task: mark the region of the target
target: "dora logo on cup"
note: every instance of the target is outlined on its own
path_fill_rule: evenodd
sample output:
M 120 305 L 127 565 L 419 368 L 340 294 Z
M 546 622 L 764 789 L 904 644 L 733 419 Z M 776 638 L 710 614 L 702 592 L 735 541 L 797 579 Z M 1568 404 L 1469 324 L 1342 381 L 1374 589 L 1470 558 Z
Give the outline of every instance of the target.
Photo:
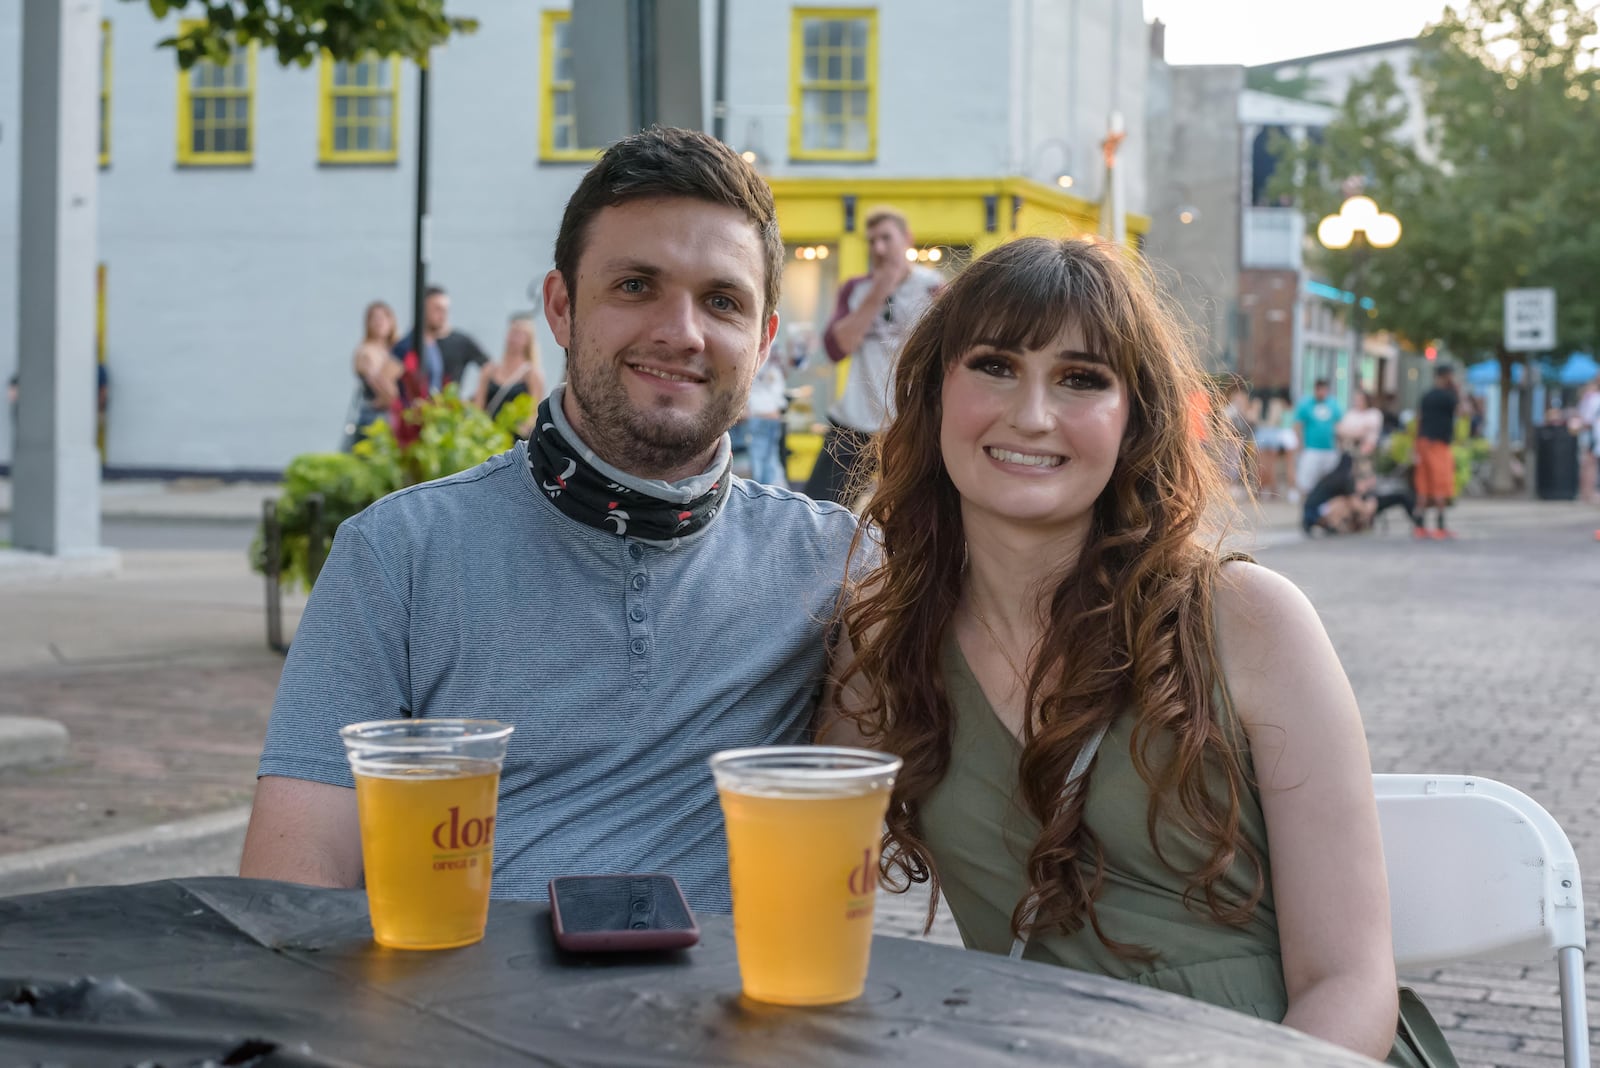
M 450 806 L 449 817 L 435 825 L 432 830 L 432 841 L 438 849 L 447 851 L 478 850 L 492 846 L 495 817 L 491 816 L 484 818 L 472 817 L 462 822 L 459 806 Z M 433 866 L 435 870 L 463 869 L 478 866 L 478 857 L 472 856 L 461 858 L 436 858 Z
M 874 895 L 877 884 L 878 869 L 873 850 L 869 847 L 862 851 L 862 862 L 851 869 L 848 878 L 848 889 L 852 898 L 847 907 L 846 919 L 869 918 L 873 915 Z

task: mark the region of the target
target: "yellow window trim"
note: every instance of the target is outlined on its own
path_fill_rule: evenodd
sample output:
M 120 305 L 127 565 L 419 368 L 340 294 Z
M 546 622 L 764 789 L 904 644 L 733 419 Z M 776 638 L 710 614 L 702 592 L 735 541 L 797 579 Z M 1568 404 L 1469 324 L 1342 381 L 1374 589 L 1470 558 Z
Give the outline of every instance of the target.
M 109 19 L 101 19 L 100 93 L 101 112 L 99 127 L 99 148 L 98 161 L 101 168 L 109 167 L 111 160 L 112 44 L 112 25 Z
M 192 120 L 190 71 L 179 69 L 177 79 L 177 161 L 182 166 L 238 166 L 252 164 L 255 145 L 257 45 L 253 42 L 246 48 L 246 85 L 241 94 L 249 101 L 248 118 L 248 138 L 250 149 L 245 152 L 194 152 L 192 146 L 193 125 Z M 197 24 L 202 20 L 182 20 L 179 32 Z
M 878 76 L 878 10 L 873 8 L 796 7 L 791 12 L 791 51 L 789 153 L 791 160 L 826 161 L 873 161 L 877 156 Z M 808 149 L 804 146 L 803 83 L 804 61 L 804 23 L 811 19 L 835 21 L 862 20 L 867 22 L 866 73 L 868 148 L 864 151 Z M 833 88 L 828 83 L 817 83 L 814 88 Z
M 389 57 L 390 73 L 390 88 L 344 86 L 335 88 L 333 78 L 336 61 L 324 51 L 319 63 L 319 126 L 318 143 L 319 161 L 328 164 L 360 164 L 393 163 L 398 161 L 400 94 L 400 62 L 398 57 Z M 389 122 L 391 148 L 387 150 L 339 150 L 335 148 L 334 119 L 336 93 L 353 98 L 363 96 L 376 98 L 387 95 L 391 101 Z
M 541 11 L 539 160 L 550 162 L 592 162 L 600 158 L 601 148 L 559 149 L 554 146 L 554 93 L 561 89 L 571 90 L 571 83 L 555 82 L 555 27 L 570 20 L 570 10 L 550 9 Z

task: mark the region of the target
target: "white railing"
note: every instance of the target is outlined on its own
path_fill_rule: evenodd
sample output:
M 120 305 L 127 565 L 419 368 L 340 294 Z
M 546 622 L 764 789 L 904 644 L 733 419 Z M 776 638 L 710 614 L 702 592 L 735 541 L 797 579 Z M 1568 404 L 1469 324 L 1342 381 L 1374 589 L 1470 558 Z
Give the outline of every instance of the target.
M 1305 223 L 1301 210 L 1294 208 L 1250 207 L 1244 213 L 1242 244 L 1242 266 L 1246 268 L 1298 270 L 1302 266 Z

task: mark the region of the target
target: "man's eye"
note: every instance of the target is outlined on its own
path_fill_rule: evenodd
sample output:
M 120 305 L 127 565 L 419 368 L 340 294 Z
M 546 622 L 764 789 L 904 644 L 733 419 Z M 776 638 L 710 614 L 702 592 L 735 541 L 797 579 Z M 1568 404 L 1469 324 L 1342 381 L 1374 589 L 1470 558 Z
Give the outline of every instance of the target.
M 737 303 L 729 297 L 725 295 L 713 295 L 710 299 L 710 303 L 716 310 L 726 312 L 737 311 Z
M 624 292 L 631 293 L 641 293 L 645 291 L 646 285 L 643 279 L 631 278 L 624 280 L 621 284 L 621 288 Z

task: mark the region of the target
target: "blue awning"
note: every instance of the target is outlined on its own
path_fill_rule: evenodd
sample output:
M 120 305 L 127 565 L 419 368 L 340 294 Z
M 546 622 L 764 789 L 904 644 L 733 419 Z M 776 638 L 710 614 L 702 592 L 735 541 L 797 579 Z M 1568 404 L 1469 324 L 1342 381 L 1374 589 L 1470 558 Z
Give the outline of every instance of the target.
M 1568 358 L 1559 375 L 1559 383 L 1564 386 L 1574 386 L 1586 384 L 1600 375 L 1600 365 L 1593 356 L 1585 353 L 1574 353 Z

